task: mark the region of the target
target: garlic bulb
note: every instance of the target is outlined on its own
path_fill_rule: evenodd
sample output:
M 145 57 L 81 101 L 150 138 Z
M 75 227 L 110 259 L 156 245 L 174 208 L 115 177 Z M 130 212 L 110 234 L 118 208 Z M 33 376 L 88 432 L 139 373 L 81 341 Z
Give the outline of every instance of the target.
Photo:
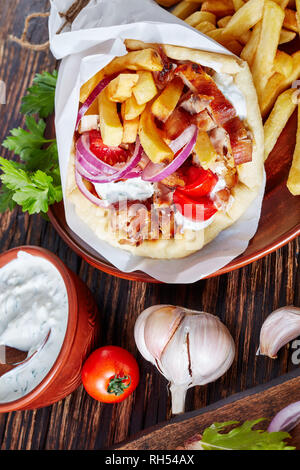
M 276 310 L 268 316 L 262 326 L 260 334 L 260 344 L 259 351 L 261 355 L 265 355 L 275 359 L 280 348 L 300 335 L 300 309 L 293 306 L 287 306 Z
M 187 389 L 197 385 L 204 385 L 215 380 L 225 373 L 232 364 L 235 353 L 235 346 L 232 338 L 226 326 L 215 316 L 208 313 L 195 311 L 169 305 L 157 305 L 144 310 L 137 319 L 134 330 L 135 341 L 140 352 L 144 358 L 154 364 L 170 383 L 170 389 L 172 397 L 172 413 L 176 414 L 184 411 L 185 398 Z

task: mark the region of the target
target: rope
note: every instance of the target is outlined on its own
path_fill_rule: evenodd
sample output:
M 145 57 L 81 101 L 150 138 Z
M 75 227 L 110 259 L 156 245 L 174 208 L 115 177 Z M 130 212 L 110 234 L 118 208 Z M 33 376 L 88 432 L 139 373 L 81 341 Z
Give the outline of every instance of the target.
M 48 12 L 44 13 L 40 12 L 36 12 L 38 13 L 33 13 L 27 16 L 25 20 L 23 32 L 20 39 L 13 35 L 8 36 L 10 40 L 18 44 L 22 47 L 34 51 L 38 51 L 38 52 L 47 50 L 49 47 L 49 40 L 41 44 L 34 44 L 30 43 L 27 39 L 27 35 L 31 19 L 49 17 L 50 13 Z M 82 9 L 87 6 L 90 0 L 75 0 L 66 13 L 59 13 L 62 18 L 65 18 L 65 22 L 62 25 L 57 32 L 59 35 L 68 24 L 72 24 Z

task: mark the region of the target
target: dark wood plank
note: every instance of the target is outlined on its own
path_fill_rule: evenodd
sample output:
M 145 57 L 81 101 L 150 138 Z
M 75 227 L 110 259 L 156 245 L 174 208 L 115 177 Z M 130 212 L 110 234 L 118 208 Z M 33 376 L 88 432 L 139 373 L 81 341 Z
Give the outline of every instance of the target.
M 58 236 L 52 226 L 39 216 L 29 216 L 18 209 L 1 216 L 0 233 L 0 251 L 24 244 L 40 245 L 54 252 L 89 285 L 100 307 L 102 329 L 98 344 L 116 344 L 127 348 L 137 357 L 141 371 L 141 382 L 133 396 L 125 402 L 114 406 L 100 404 L 87 396 L 81 387 L 66 399 L 48 408 L 0 415 L 0 449 L 97 449 L 111 446 L 148 427 L 166 420 L 170 412 L 166 381 L 151 365 L 143 360 L 136 349 L 133 337 L 133 325 L 140 311 L 153 303 L 168 303 L 182 305 L 216 314 L 227 324 L 236 342 L 238 351 L 235 362 L 229 372 L 214 384 L 190 390 L 187 399 L 186 411 L 198 409 L 253 386 L 265 383 L 296 367 L 291 362 L 291 351 L 284 347 L 276 361 L 255 356 L 262 320 L 274 309 L 287 304 L 300 305 L 299 288 L 299 240 L 295 240 L 275 253 L 247 267 L 227 275 L 199 282 L 189 286 L 151 285 L 115 279 L 92 268 L 76 255 Z M 0 57 L 0 80 L 4 80 L 7 85 L 7 105 L 0 105 L 0 142 L 7 135 L 10 129 L 23 123 L 23 118 L 19 113 L 20 100 L 35 73 L 52 69 L 56 63 L 50 53 L 26 51 L 6 39 L 8 34 L 21 35 L 25 16 L 33 11 L 47 11 L 48 3 L 43 0 L 15 0 L 15 2 L 1 1 L 0 6 L 0 41 L 5 41 L 3 53 Z M 29 38 L 38 43 L 47 40 L 47 25 L 45 19 L 32 23 L 29 32 Z M 9 157 L 10 153 L 1 147 L 1 155 Z
M 265 418 L 266 420 L 260 423 L 260 429 L 267 429 L 269 421 L 274 417 L 274 409 L 279 410 L 298 400 L 299 396 L 300 372 L 296 370 L 296 373 L 286 374 L 280 379 L 269 382 L 267 386 L 259 386 L 232 396 L 196 412 L 185 413 L 173 419 L 168 423 L 163 423 L 141 433 L 135 438 L 115 448 L 121 450 L 174 450 L 196 434 L 201 434 L 205 428 L 216 422 L 236 421 L 243 422 L 246 420 L 254 420 L 260 418 Z M 292 439 L 290 443 L 298 448 L 300 444 L 300 433 L 291 432 Z

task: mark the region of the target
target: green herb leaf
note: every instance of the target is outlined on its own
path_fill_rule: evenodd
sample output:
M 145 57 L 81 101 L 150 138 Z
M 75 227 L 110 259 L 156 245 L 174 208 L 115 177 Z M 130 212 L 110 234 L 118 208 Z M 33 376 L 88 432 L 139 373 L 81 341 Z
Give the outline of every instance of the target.
M 2 183 L 2 186 L 0 190 L 0 213 L 4 213 L 7 209 L 12 210 L 13 210 L 16 205 L 16 202 L 12 199 L 14 192 L 14 191 L 9 189 L 4 185 Z
M 42 118 L 37 120 L 30 115 L 36 113 L 41 117 L 45 117 L 52 113 L 54 108 L 54 97 L 57 78 L 57 72 L 55 71 L 51 74 L 47 72 L 36 75 L 33 85 L 28 91 L 27 95 L 23 98 L 21 111 L 27 114 L 25 122 L 27 130 L 20 127 L 12 130 L 2 145 L 20 156 L 20 163 L 0 157 L 0 165 L 2 186 L 0 190 L 0 212 L 14 208 L 16 204 L 20 205 L 23 211 L 27 211 L 31 214 L 36 213 L 46 214 L 50 205 L 62 200 L 62 191 L 58 161 L 57 143 L 55 139 L 46 139 L 44 135 L 46 124 Z
M 264 418 L 255 420 L 247 421 L 224 434 L 225 429 L 235 424 L 240 424 L 236 421 L 232 421 L 221 423 L 214 423 L 203 432 L 201 443 L 202 447 L 206 450 L 294 450 L 295 448 L 286 444 L 285 439 L 290 438 L 290 435 L 286 432 L 270 432 L 262 430 L 253 430 L 253 426 L 264 420 Z
M 33 81 L 33 86 L 28 89 L 28 94 L 22 99 L 21 112 L 25 114 L 37 114 L 43 118 L 48 117 L 54 110 L 54 103 L 55 89 L 57 81 L 57 72 L 56 70 L 51 73 L 45 72 L 36 75 Z
M 60 184 L 57 185 L 53 180 L 52 176 L 48 175 L 44 171 L 38 170 L 32 174 L 16 166 L 15 162 L 9 161 L 1 157 L 0 158 L 0 167 L 3 172 L 0 176 L 2 182 L 7 189 L 11 191 L 10 195 L 13 201 L 21 206 L 23 211 L 28 211 L 30 214 L 42 212 L 47 213 L 49 205 L 58 202 L 62 199 L 62 189 Z

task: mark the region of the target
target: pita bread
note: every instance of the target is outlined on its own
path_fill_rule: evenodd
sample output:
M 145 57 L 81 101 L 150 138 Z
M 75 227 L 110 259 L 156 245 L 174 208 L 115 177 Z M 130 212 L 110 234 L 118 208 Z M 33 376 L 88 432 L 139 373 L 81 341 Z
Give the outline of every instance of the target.
M 256 94 L 248 64 L 237 57 L 175 46 L 163 45 L 164 52 L 172 59 L 189 60 L 201 64 L 210 62 L 218 65 L 223 73 L 231 74 L 237 87 L 241 90 L 246 100 L 247 108 L 247 118 L 245 122 L 247 128 L 253 133 L 253 156 L 251 162 L 237 166 L 239 181 L 232 191 L 233 203 L 226 213 L 219 211 L 210 225 L 202 230 L 186 230 L 176 238 L 170 239 L 146 240 L 138 246 L 134 246 L 127 244 L 121 244 L 111 227 L 109 210 L 98 207 L 86 199 L 77 188 L 74 175 L 74 164 L 75 148 L 72 149 L 69 165 L 66 193 L 67 197 L 75 206 L 77 215 L 93 230 L 100 239 L 106 241 L 112 245 L 128 251 L 135 255 L 160 259 L 172 259 L 185 257 L 199 250 L 205 245 L 213 240 L 219 233 L 227 228 L 240 218 L 256 197 L 260 190 L 263 179 L 263 127 Z M 139 48 L 150 46 L 139 41 Z

